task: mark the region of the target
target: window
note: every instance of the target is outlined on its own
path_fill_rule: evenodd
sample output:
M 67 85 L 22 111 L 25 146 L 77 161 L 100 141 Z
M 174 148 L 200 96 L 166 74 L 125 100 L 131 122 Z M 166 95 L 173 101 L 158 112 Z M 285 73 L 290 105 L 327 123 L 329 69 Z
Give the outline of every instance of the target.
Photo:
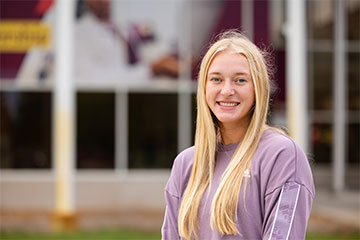
M 113 169 L 115 166 L 115 93 L 85 93 L 81 92 L 77 94 L 77 150 L 77 168 L 84 169 L 94 168 L 99 169 L 108 168 Z
M 177 114 L 177 94 L 132 93 L 129 96 L 129 152 L 128 165 L 130 169 L 139 168 L 170 168 L 174 159 L 177 154 Z
M 314 0 L 307 2 L 308 10 L 308 23 L 309 75 L 310 111 L 312 114 L 312 152 L 314 153 L 315 161 L 319 163 L 331 163 L 333 158 L 332 153 L 336 146 L 333 146 L 335 136 L 334 127 L 334 113 L 335 101 L 334 96 L 336 89 L 334 89 L 334 74 L 337 67 L 334 63 L 334 48 L 336 43 L 334 39 L 336 16 L 335 18 L 336 4 L 332 1 L 320 1 Z M 359 151 L 358 146 L 360 145 L 359 136 L 360 82 L 359 84 L 360 72 L 359 66 L 360 62 L 360 47 L 359 29 L 358 25 L 360 12 L 360 6 L 359 1 L 354 1 L 351 0 L 342 2 L 345 6 L 345 20 L 347 27 L 345 30 L 346 34 L 344 41 L 346 57 L 346 91 L 345 95 L 347 104 L 346 109 L 346 121 L 345 134 L 347 139 L 345 144 L 346 148 L 346 162 L 352 164 L 359 164 Z
M 0 113 L 1 123 L 1 129 L 0 133 L 1 137 L 0 146 L 0 168 L 14 168 L 18 169 L 29 168 L 47 169 L 51 167 L 51 148 L 52 144 L 51 133 L 51 107 L 52 97 L 51 93 L 39 92 L 30 92 L 6 91 L 0 93 L 1 115 Z

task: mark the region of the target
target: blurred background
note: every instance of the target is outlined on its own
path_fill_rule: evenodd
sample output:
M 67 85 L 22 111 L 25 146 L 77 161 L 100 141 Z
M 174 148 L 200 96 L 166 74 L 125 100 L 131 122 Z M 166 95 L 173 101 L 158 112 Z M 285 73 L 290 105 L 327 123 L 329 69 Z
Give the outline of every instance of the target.
M 235 28 L 241 30 L 256 44 L 270 53 L 269 59 L 274 67 L 272 78 L 274 88 L 269 122 L 275 126 L 289 126 L 289 109 L 299 106 L 289 104 L 289 90 L 293 83 L 289 77 L 300 73 L 303 98 L 296 103 L 303 106 L 304 127 L 299 129 L 305 133 L 305 140 L 300 142 L 307 153 L 312 167 L 317 193 L 309 223 L 309 232 L 325 234 L 359 234 L 360 228 L 360 0 L 303 0 L 304 11 L 300 15 L 304 29 L 302 36 L 305 44 L 299 47 L 304 54 L 305 67 L 289 72 L 288 44 L 292 41 L 289 34 L 295 30 L 289 22 L 289 1 L 281 0 L 93 0 L 69 1 L 72 21 L 68 37 L 71 41 L 68 60 L 71 70 L 68 78 L 62 79 L 57 63 L 62 32 L 58 29 L 59 21 L 66 21 L 56 9 L 60 0 L 1 0 L 0 7 L 0 132 L 0 229 L 2 234 L 9 231 L 26 231 L 51 232 L 60 214 L 60 230 L 77 229 L 83 231 L 107 229 L 131 229 L 150 232 L 160 232 L 165 206 L 163 192 L 174 159 L 177 153 L 193 144 L 196 114 L 196 78 L 201 58 L 211 40 L 222 31 Z M 60 130 L 68 133 L 70 158 L 62 160 L 56 152 L 63 147 L 58 141 L 56 128 L 58 103 L 57 93 L 64 82 L 71 100 L 68 106 L 70 123 Z M 59 180 L 60 163 L 67 163 L 66 179 Z M 70 186 L 59 194 L 61 181 Z

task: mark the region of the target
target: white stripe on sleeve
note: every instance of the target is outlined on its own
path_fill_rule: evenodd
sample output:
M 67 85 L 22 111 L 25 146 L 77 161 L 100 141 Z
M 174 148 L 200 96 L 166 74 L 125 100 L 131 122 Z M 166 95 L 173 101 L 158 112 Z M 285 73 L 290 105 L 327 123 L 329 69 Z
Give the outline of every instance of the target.
M 276 211 L 274 218 L 269 240 L 274 239 L 287 239 L 289 238 L 292 225 L 299 196 L 300 190 L 300 185 L 294 182 L 288 182 L 283 185 L 280 194 Z

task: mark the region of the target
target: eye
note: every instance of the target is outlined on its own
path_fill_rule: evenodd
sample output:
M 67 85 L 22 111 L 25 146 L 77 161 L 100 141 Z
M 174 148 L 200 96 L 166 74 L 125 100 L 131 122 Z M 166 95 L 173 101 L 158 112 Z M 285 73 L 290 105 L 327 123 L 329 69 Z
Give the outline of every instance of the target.
M 247 81 L 244 79 L 237 79 L 236 82 L 239 83 L 245 83 Z
M 221 82 L 221 79 L 219 78 L 214 77 L 209 80 L 212 81 L 216 83 L 219 82 Z

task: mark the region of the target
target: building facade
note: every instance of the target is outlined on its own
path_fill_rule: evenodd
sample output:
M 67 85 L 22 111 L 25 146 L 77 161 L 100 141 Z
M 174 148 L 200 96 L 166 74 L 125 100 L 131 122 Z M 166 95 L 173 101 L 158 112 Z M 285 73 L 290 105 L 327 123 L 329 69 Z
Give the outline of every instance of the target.
M 193 144 L 196 116 L 196 74 L 199 62 L 206 46 L 216 34 L 231 28 L 240 29 L 260 47 L 270 52 L 270 59 L 276 69 L 272 79 L 275 85 L 269 120 L 270 124 L 287 126 L 287 76 L 288 7 L 289 1 L 280 0 L 234 1 L 179 1 L 110 1 L 110 20 L 121 30 L 143 64 L 147 65 L 157 57 L 168 54 L 174 56 L 187 64 L 178 76 L 166 75 L 140 75 L 136 77 L 120 73 L 111 80 L 105 72 L 93 81 L 74 81 L 74 130 L 73 191 L 74 208 L 79 217 L 79 225 L 84 228 L 96 226 L 138 226 L 139 220 L 144 229 L 155 229 L 161 225 L 164 208 L 163 190 L 170 173 L 172 163 L 178 152 Z M 0 93 L 1 114 L 0 169 L 0 213 L 6 221 L 1 221 L 0 228 L 21 227 L 35 229 L 51 228 L 51 217 L 56 205 L 54 142 L 54 99 L 55 85 L 50 73 L 54 63 L 56 22 L 51 20 L 56 2 L 39 0 L 13 1 L 3 0 L 1 4 Z M 340 191 L 349 190 L 359 190 L 360 128 L 360 0 L 334 1 L 304 0 L 305 50 L 306 73 L 304 78 L 307 139 L 305 148 L 312 166 L 317 188 Z M 37 58 L 42 65 L 35 75 L 20 76 L 25 62 Z M 77 13 L 84 11 L 84 0 L 77 3 Z M 132 63 L 127 63 L 126 71 L 134 67 Z M 21 222 L 34 217 L 39 221 Z M 102 221 L 91 221 L 91 215 Z M 94 49 L 101 47 L 93 45 Z

